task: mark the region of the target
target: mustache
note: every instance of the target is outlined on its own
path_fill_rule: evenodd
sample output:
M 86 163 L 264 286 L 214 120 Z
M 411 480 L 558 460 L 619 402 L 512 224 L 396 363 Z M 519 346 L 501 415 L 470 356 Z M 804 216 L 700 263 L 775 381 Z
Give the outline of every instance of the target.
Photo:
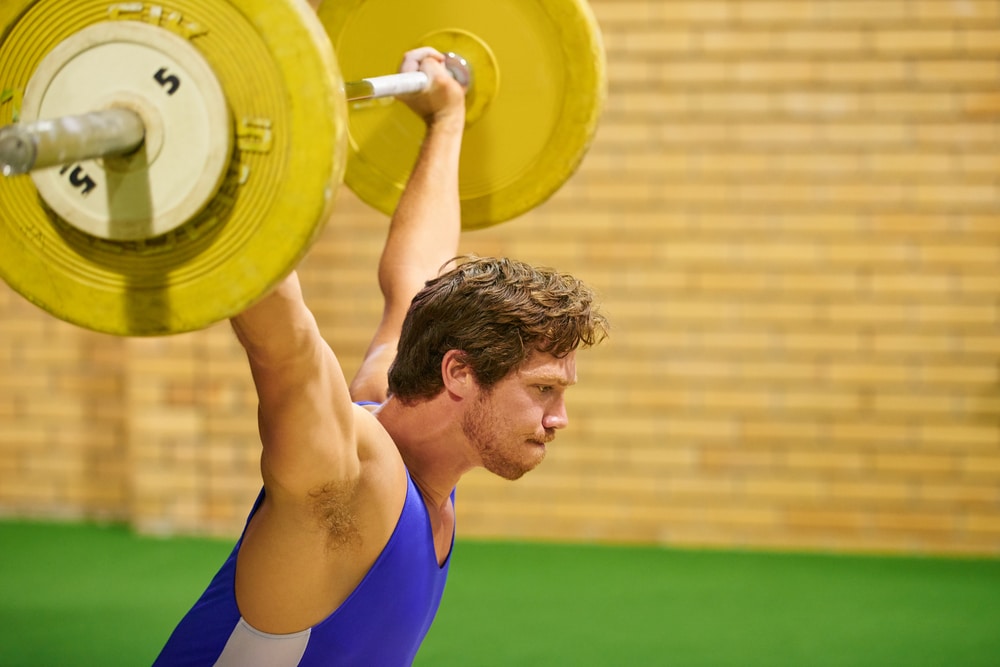
M 547 444 L 551 442 L 555 439 L 556 435 L 556 429 L 546 429 L 542 435 L 536 436 L 535 439 L 543 444 Z

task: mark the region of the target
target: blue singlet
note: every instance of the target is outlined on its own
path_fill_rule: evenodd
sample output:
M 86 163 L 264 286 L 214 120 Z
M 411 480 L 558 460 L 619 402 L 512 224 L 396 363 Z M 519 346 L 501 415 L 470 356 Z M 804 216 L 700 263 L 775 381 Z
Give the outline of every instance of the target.
M 336 611 L 312 628 L 289 635 L 273 635 L 257 631 L 242 619 L 235 598 L 236 559 L 242 542 L 242 535 L 229 557 L 199 600 L 177 626 L 153 667 L 228 667 L 310 667 L 333 666 L 402 667 L 410 665 L 436 614 L 443 592 L 451 559 L 450 555 L 443 566 L 438 566 L 428 513 L 419 490 L 407 473 L 407 490 L 403 508 L 395 529 L 384 549 L 362 581 Z M 247 523 L 261 505 L 264 495 L 262 490 L 248 518 Z

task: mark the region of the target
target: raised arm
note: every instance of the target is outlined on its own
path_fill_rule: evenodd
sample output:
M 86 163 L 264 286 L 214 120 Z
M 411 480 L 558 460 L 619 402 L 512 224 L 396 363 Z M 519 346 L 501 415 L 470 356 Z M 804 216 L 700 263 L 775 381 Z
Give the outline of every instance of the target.
M 358 474 L 359 463 L 354 431 L 354 412 L 345 378 L 338 361 L 320 334 L 315 319 L 304 303 L 297 274 L 293 272 L 261 301 L 231 320 L 234 331 L 246 350 L 259 401 L 258 418 L 263 449 L 261 465 L 265 486 L 273 497 L 286 493 L 293 499 L 304 491 L 334 479 L 351 480 Z
M 433 49 L 420 48 L 406 54 L 400 71 L 422 70 L 431 78 L 431 87 L 425 92 L 399 98 L 425 121 L 427 129 L 416 163 L 390 223 L 388 234 L 379 265 L 378 278 L 384 301 L 383 315 L 363 362 L 350 388 L 353 400 L 381 402 L 386 398 L 388 369 L 395 355 L 401 325 L 413 296 L 457 254 L 460 226 L 460 209 L 458 179 L 459 159 L 465 121 L 464 91 L 443 66 L 443 56 Z

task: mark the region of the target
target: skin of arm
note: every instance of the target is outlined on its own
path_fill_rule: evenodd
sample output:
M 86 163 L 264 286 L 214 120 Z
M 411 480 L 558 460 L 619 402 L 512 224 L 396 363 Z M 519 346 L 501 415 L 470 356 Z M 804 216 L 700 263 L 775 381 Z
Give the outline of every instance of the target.
M 377 277 L 385 300 L 383 316 L 355 381 L 350 387 L 337 359 L 305 303 L 297 274 L 293 272 L 260 301 L 232 319 L 233 330 L 246 351 L 259 402 L 258 419 L 262 447 L 261 470 L 265 491 L 264 501 L 249 523 L 237 561 L 236 596 L 243 618 L 260 631 L 280 634 L 302 630 L 325 618 L 348 596 L 377 557 L 396 524 L 406 491 L 405 468 L 393 441 L 371 412 L 354 405 L 354 401 L 385 399 L 388 368 L 395 354 L 400 326 L 413 295 L 456 253 L 460 226 L 457 175 L 464 123 L 464 92 L 441 65 L 442 56 L 431 49 L 417 49 L 404 58 L 403 71 L 419 67 L 431 78 L 430 89 L 403 100 L 427 123 L 427 132 L 407 187 L 392 218 Z
M 351 385 L 353 400 L 381 402 L 385 400 L 387 387 L 386 373 L 395 355 L 401 325 L 413 296 L 457 254 L 461 223 L 461 216 L 457 176 L 465 119 L 464 90 L 445 70 L 441 54 L 431 49 L 418 49 L 406 55 L 400 71 L 412 71 L 420 67 L 431 79 L 431 87 L 425 94 L 400 97 L 427 123 L 427 132 L 410 178 L 393 215 L 378 269 L 378 279 L 384 302 L 382 318 L 360 369 Z

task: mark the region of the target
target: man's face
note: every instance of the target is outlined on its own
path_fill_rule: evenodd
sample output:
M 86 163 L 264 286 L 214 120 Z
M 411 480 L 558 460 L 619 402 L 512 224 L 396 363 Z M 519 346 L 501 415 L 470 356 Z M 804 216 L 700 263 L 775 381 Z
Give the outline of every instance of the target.
M 479 454 L 483 466 L 492 473 L 514 481 L 543 461 L 546 451 L 545 445 L 555 437 L 556 430 L 566 427 L 568 422 L 564 399 L 566 389 L 576 382 L 575 351 L 560 359 L 537 351 L 531 354 L 524 364 L 494 385 L 489 391 L 481 391 L 463 417 L 463 431 Z

